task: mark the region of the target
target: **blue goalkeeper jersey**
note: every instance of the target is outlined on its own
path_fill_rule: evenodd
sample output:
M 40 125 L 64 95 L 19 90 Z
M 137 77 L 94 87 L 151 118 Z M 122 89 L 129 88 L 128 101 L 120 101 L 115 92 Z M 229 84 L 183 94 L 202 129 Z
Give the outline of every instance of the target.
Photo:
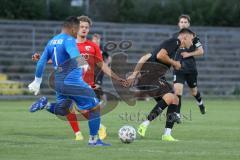
M 83 86 L 88 87 L 84 82 L 82 78 L 82 63 L 78 64 L 80 58 L 81 61 L 81 59 L 86 62 L 82 56 L 81 56 L 77 47 L 75 38 L 65 33 L 61 33 L 52 38 L 47 44 L 41 57 L 37 64 L 37 66 L 35 74 L 36 77 L 41 78 L 46 64 L 50 59 L 52 60 L 52 64 L 55 70 L 55 83 L 58 87 L 64 84 L 76 85 L 79 86 L 79 85 Z
M 39 61 L 38 61 L 36 70 L 35 75 L 36 77 L 41 78 L 46 64 L 50 59 L 52 60 L 52 64 L 54 67 L 56 69 L 65 62 L 70 59 L 72 59 L 80 56 L 80 55 L 79 51 L 76 45 L 76 41 L 75 38 L 65 33 L 62 33 L 57 35 L 50 40 L 46 46 L 42 55 Z
M 85 82 L 82 77 L 83 69 L 82 69 L 84 65 L 87 65 L 87 63 L 82 56 L 81 56 L 77 47 L 75 38 L 65 33 L 61 33 L 52 38 L 47 44 L 41 57 L 37 64 L 35 75 L 36 77 L 41 78 L 46 64 L 51 58 L 52 64 L 55 70 L 54 77 L 54 88 L 57 93 L 58 98 L 63 96 L 65 98 L 67 96 L 72 98 L 76 101 L 79 108 L 82 109 L 87 109 L 91 108 L 95 106 L 99 103 L 99 100 L 97 99 L 95 94 L 91 87 Z

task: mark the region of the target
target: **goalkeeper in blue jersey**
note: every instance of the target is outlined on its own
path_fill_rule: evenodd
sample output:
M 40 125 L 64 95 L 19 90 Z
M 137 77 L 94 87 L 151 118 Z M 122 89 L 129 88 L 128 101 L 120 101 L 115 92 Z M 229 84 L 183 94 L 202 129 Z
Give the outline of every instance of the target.
M 44 97 L 41 98 L 32 105 L 33 108 L 43 109 L 44 108 L 50 112 L 56 115 L 65 116 L 70 112 L 73 101 L 77 104 L 78 110 L 89 110 L 89 117 L 88 121 L 89 127 L 90 132 L 89 145 L 94 146 L 109 146 L 110 144 L 103 143 L 98 137 L 98 133 L 100 122 L 99 101 L 96 97 L 95 93 L 91 88 L 82 78 L 82 74 L 83 70 L 87 68 L 88 64 L 80 54 L 75 41 L 76 36 L 79 29 L 79 20 L 75 17 L 68 17 L 64 22 L 62 28 L 62 32 L 51 39 L 48 43 L 40 59 L 37 64 L 35 75 L 35 80 L 28 86 L 30 91 L 36 95 L 39 93 L 40 87 L 42 80 L 42 75 L 46 64 L 48 60 L 52 59 L 52 64 L 55 70 L 55 84 L 56 98 L 57 104 L 48 104 L 46 98 Z

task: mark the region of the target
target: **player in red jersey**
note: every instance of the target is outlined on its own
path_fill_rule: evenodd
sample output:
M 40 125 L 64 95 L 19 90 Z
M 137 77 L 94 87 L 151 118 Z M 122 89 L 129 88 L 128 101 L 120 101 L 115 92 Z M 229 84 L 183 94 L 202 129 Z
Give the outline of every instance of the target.
M 90 67 L 84 75 L 84 81 L 88 83 L 93 89 L 97 89 L 96 88 L 94 77 L 95 65 L 100 68 L 103 72 L 115 80 L 119 81 L 120 83 L 124 82 L 124 80 L 116 75 L 108 66 L 103 60 L 100 48 L 97 44 L 87 39 L 87 36 L 89 32 L 92 22 L 90 18 L 86 16 L 81 16 L 79 17 L 78 17 L 80 22 L 80 26 L 77 38 L 77 46 L 81 54 L 84 56 Z M 104 139 L 106 136 L 106 127 L 101 124 L 100 127 L 99 131 L 99 135 L 100 139 Z M 76 139 L 78 139 L 78 135 L 76 133 Z

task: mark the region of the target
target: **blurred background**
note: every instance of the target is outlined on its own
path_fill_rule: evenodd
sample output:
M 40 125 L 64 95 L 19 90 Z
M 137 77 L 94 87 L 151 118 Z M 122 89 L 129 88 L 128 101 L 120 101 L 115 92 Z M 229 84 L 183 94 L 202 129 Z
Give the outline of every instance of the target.
M 145 53 L 150 52 L 163 41 L 171 37 L 174 32 L 178 31 L 178 17 L 182 14 L 189 14 L 191 17 L 191 27 L 199 36 L 204 48 L 205 53 L 203 57 L 197 58 L 199 77 L 198 75 L 199 88 L 205 97 L 239 97 L 240 93 L 240 9 L 240 1 L 236 0 L 204 0 L 200 1 L 192 0 L 40 0 L 36 1 L 32 0 L 0 0 L 0 99 L 26 99 L 34 97 L 27 90 L 27 85 L 34 79 L 35 64 L 31 59 L 31 55 L 35 52 L 42 52 L 44 47 L 49 39 L 60 31 L 62 20 L 71 15 L 88 15 L 94 21 L 89 38 L 95 33 L 101 34 L 103 44 L 112 41 L 118 43 L 124 40 L 132 40 L 133 46 L 127 50 L 116 50 L 108 54 L 112 55 L 118 52 L 124 52 L 128 54 L 128 61 L 134 63 Z M 48 87 L 47 77 L 51 70 L 48 65 L 41 91 L 43 95 L 53 96 L 54 92 Z M 104 90 L 114 90 L 110 80 L 105 77 L 104 84 Z M 189 92 L 184 92 L 185 96 L 189 96 Z M 170 72 L 169 76 L 170 82 L 172 77 Z

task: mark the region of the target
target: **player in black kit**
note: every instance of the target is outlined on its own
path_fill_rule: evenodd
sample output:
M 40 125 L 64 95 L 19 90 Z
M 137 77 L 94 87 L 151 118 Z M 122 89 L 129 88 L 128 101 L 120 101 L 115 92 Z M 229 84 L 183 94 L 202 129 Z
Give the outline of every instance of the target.
M 182 48 L 184 49 L 179 49 L 177 54 L 176 55 L 176 60 L 181 62 L 182 66 L 180 70 L 174 70 L 174 90 L 179 99 L 178 112 L 177 110 L 178 116 L 180 116 L 181 102 L 181 97 L 183 93 L 183 86 L 186 81 L 190 89 L 191 94 L 196 100 L 198 104 L 201 113 L 203 114 L 207 113 L 204 105 L 202 99 L 200 92 L 198 91 L 197 84 L 197 78 L 198 74 L 197 70 L 196 63 L 194 56 L 202 56 L 204 52 L 202 45 L 198 37 L 196 35 L 193 40 L 193 45 L 188 49 Z M 178 25 L 180 29 L 187 28 L 191 27 L 190 26 L 190 17 L 187 15 L 180 15 Z M 178 36 L 178 32 L 173 35 L 173 38 L 176 38 Z
M 178 102 L 178 97 L 174 93 L 171 85 L 165 81 L 165 74 L 168 69 L 172 66 L 177 70 L 181 69 L 181 65 L 179 61 L 175 61 L 174 59 L 176 52 L 179 48 L 188 48 L 192 45 L 192 41 L 194 36 L 194 34 L 191 30 L 187 29 L 181 29 L 179 33 L 178 37 L 169 39 L 160 44 L 160 46 L 151 53 L 147 54 L 141 58 L 135 68 L 133 73 L 128 77 L 128 83 L 132 85 L 131 89 L 132 88 L 136 88 L 138 92 L 142 93 L 154 98 L 157 103 L 156 105 L 149 114 L 144 122 L 138 127 L 138 132 L 141 136 L 145 136 L 145 133 L 150 122 L 160 115 L 165 108 L 168 107 L 167 116 L 167 123 L 172 123 L 180 121 L 176 113 Z M 166 135 L 165 134 L 162 136 L 162 140 L 171 141 L 177 141 L 170 134 Z

